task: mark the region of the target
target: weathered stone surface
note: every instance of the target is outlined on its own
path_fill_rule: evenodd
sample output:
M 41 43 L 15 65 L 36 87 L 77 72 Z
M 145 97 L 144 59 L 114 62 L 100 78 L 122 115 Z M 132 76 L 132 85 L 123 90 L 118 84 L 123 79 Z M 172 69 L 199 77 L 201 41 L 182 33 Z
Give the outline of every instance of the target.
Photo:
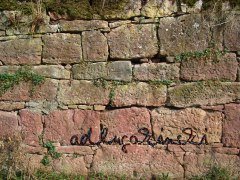
M 240 137 L 240 130 L 239 132 L 240 126 L 240 104 L 229 104 L 225 105 L 225 112 L 226 118 L 224 122 L 223 123 L 223 141 L 224 145 L 232 147 L 236 147 L 240 148 L 240 141 L 239 143 Z
M 114 95 L 111 100 L 112 101 L 112 105 L 117 107 L 126 106 L 136 105 L 145 106 L 160 106 L 164 104 L 166 100 L 167 96 L 167 87 L 163 85 L 159 84 L 160 85 L 154 85 L 148 84 L 144 82 L 141 82 L 137 83 L 132 83 L 124 85 L 118 85 L 114 91 Z
M 177 18 L 173 17 L 168 17 L 160 19 L 160 23 L 158 33 L 159 38 L 160 42 L 160 54 L 173 56 L 186 52 L 190 52 L 199 51 L 203 50 L 207 48 L 210 41 L 211 33 L 210 34 L 210 29 L 207 25 L 205 21 L 201 18 L 201 15 L 197 14 L 190 14 L 192 15 L 187 15 L 181 16 Z
M 57 65 L 41 65 L 39 66 L 35 66 L 32 68 L 34 73 L 41 74 L 41 75 L 49 78 L 62 79 L 70 79 L 70 71 L 66 70 L 63 66 Z
M 240 51 L 240 19 L 240 15 L 235 15 L 235 16 L 231 21 L 226 24 L 224 32 L 224 44 L 228 50 L 233 51 Z
M 169 104 L 174 106 L 177 107 L 183 107 L 203 105 L 215 105 L 228 103 L 240 98 L 240 84 L 235 82 L 231 83 L 227 82 L 223 82 L 205 81 L 206 82 L 188 83 L 184 84 L 174 87 L 169 88 Z
M 87 31 L 82 33 L 82 39 L 83 53 L 83 57 L 84 61 L 90 61 L 94 62 L 101 61 L 107 61 L 108 57 L 108 48 L 107 39 L 101 32 L 97 31 Z
M 240 163 L 239 165 L 240 160 L 239 156 L 233 155 L 220 154 L 216 153 L 198 154 L 189 153 L 191 154 L 186 154 L 185 159 L 185 172 L 186 178 L 189 178 L 194 176 L 198 176 L 207 172 L 212 166 L 219 167 L 225 168 L 231 172 L 237 177 L 239 175 L 239 171 Z
M 63 155 L 60 159 L 58 159 L 54 160 L 53 165 L 54 170 L 60 172 L 62 172 L 66 174 L 80 174 L 84 176 L 86 176 L 88 174 L 88 170 L 84 161 L 84 157 L 76 157 Z
M 173 3 L 172 1 L 168 0 L 162 1 L 154 0 L 150 0 L 142 7 L 141 11 L 141 15 L 152 18 L 159 17 L 169 16 L 170 15 L 177 11 L 177 3 L 175 2 Z
M 236 59 L 236 54 L 232 53 L 227 53 L 221 57 L 216 58 L 218 57 L 197 58 L 199 59 L 191 58 L 186 58 L 188 59 L 182 61 L 181 64 L 181 68 L 180 75 L 181 79 L 189 81 L 208 80 L 214 79 L 235 81 L 237 77 L 235 76 L 237 75 L 238 63 Z
M 137 25 L 130 24 L 128 25 L 121 26 L 112 30 L 107 36 L 110 49 L 110 57 L 113 58 L 126 59 L 137 58 L 152 57 L 157 54 L 158 50 L 158 46 L 156 32 L 156 26 L 151 24 Z
M 6 74 L 4 73 L 12 74 L 16 72 L 19 68 L 19 66 L 0 66 L 0 74 Z
M 20 101 L 39 100 L 54 100 L 57 94 L 58 82 L 57 80 L 49 79 L 45 79 L 44 83 L 39 85 L 35 87 L 29 82 L 23 82 L 19 84 L 14 86 L 14 87 L 3 94 L 0 98 L 0 100 L 15 101 Z
M 183 168 L 177 160 L 172 153 L 167 153 L 164 151 L 159 149 L 155 149 L 148 146 L 142 146 L 132 145 L 127 147 L 128 153 L 123 153 L 120 146 L 104 146 L 100 149 L 98 149 L 96 155 L 94 156 L 92 170 L 95 172 L 103 172 L 106 174 L 112 174 L 120 176 L 126 175 L 128 178 L 132 178 L 141 179 L 139 178 L 147 179 L 151 179 L 151 175 L 161 176 L 162 173 L 167 174 L 168 172 L 169 177 L 174 178 L 183 178 L 184 171 Z
M 44 45 L 43 48 L 43 62 L 49 64 L 67 63 L 65 64 L 81 62 L 79 61 L 82 60 L 81 40 L 81 36 L 77 34 L 52 34 L 50 35 L 45 35 L 42 37 Z
M 12 111 L 22 109 L 25 107 L 25 103 L 23 102 L 18 102 L 4 101 L 0 101 L 0 110 L 7 111 Z
M 73 77 L 74 79 L 89 80 L 101 78 L 105 78 L 107 76 L 106 63 L 104 62 L 101 62 L 97 63 L 82 63 L 75 65 L 74 64 L 72 69 L 73 75 Z
M 4 65 L 23 65 L 27 64 L 29 65 L 40 64 L 41 60 L 42 42 L 40 38 L 31 38 L 27 39 L 15 39 L 7 41 L 0 42 L 0 61 L 2 61 Z
M 134 74 L 134 79 L 138 80 L 147 81 L 151 80 L 152 81 L 172 80 L 177 80 L 179 77 L 179 66 L 176 64 L 158 63 L 157 64 L 151 63 L 144 63 L 140 65 L 135 65 L 134 68 L 133 72 Z
M 41 114 L 35 113 L 28 110 L 22 110 L 19 112 L 20 118 L 20 124 L 22 128 L 22 132 L 24 136 L 24 143 L 29 144 L 27 145 L 32 145 L 36 146 L 40 145 L 41 142 L 39 142 L 39 136 L 42 134 L 43 130 L 43 125 L 42 118 Z
M 59 153 L 68 154 L 86 155 L 93 155 L 94 153 L 92 149 L 90 147 L 86 146 L 58 146 L 60 147 L 56 147 L 56 151 Z
M 62 32 L 76 32 L 92 30 L 108 30 L 108 23 L 107 21 L 97 20 L 86 21 L 82 20 L 76 20 L 72 21 L 60 20 L 59 24 L 60 24 L 61 33 Z
M 156 139 L 160 135 L 162 135 L 164 139 L 167 137 L 177 140 L 177 135 L 182 135 L 181 140 L 187 140 L 190 136 L 185 134 L 181 131 L 185 128 L 193 128 L 194 134 L 198 136 L 193 140 L 196 142 L 200 142 L 203 135 L 205 134 L 207 135 L 207 139 L 209 143 L 217 142 L 221 141 L 222 132 L 222 128 L 223 114 L 220 112 L 207 112 L 201 109 L 193 108 L 188 108 L 181 110 L 173 110 L 161 107 L 156 109 L 151 112 L 152 116 L 153 130 Z
M 102 79 L 111 80 L 127 81 L 131 81 L 132 77 L 132 66 L 130 61 L 118 61 L 114 62 L 110 62 L 108 63 L 103 62 L 95 63 L 83 63 L 76 65 L 73 66 L 73 77 L 76 79 L 84 79 L 88 80 L 102 78 Z
M 109 25 L 110 28 L 114 28 L 124 25 L 132 23 L 131 22 L 131 20 L 127 20 L 123 21 L 120 21 L 110 22 Z
M 93 133 L 92 134 L 91 140 L 95 142 L 99 140 L 100 126 L 100 116 L 99 112 L 95 111 L 87 110 L 55 110 L 57 111 L 53 111 L 48 115 L 44 117 L 45 126 L 44 133 L 44 138 L 45 140 L 49 140 L 55 142 L 60 142 L 62 146 L 63 145 L 68 145 L 70 144 L 70 140 L 73 135 L 78 135 L 79 139 L 81 135 L 86 134 L 89 128 L 92 128 Z
M 8 112 L 0 111 L 0 137 L 10 137 L 16 135 L 21 131 L 19 131 L 18 122 L 18 118 L 17 113 L 13 112 Z
M 71 81 L 63 80 L 64 81 L 60 81 L 58 97 L 58 101 L 66 105 L 67 104 L 87 104 L 91 105 L 96 104 L 103 105 L 107 105 L 109 101 L 109 98 L 108 98 L 110 90 L 102 87 L 99 87 L 95 86 L 93 82 L 82 80 L 81 81 L 75 80 Z
M 131 108 L 127 108 L 109 111 L 104 111 L 106 112 L 101 113 L 101 124 L 108 128 L 108 134 L 106 140 L 110 140 L 116 135 L 117 137 L 121 137 L 125 135 L 127 135 L 129 139 L 131 135 L 136 135 L 138 139 L 139 140 L 143 140 L 145 136 L 141 134 L 137 133 L 139 129 L 145 127 L 149 129 L 151 132 L 150 115 L 149 111 L 145 108 L 139 108 L 133 107 Z
M 113 62 L 107 63 L 106 68 L 107 66 L 107 76 L 104 78 L 108 80 L 127 81 L 131 81 L 132 79 L 132 66 L 130 61 L 115 61 L 117 62 Z

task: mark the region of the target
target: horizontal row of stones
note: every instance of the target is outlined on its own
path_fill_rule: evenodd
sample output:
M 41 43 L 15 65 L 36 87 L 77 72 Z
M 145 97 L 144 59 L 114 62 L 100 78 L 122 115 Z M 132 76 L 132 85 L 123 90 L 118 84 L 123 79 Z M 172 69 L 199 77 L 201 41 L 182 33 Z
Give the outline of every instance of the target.
M 0 101 L 11 101 L 15 102 L 26 101 L 48 101 L 56 102 L 60 105 L 110 105 L 114 107 L 139 106 L 162 106 L 164 105 L 178 107 L 205 106 L 224 104 L 232 102 L 237 102 L 240 98 L 240 82 L 231 82 L 205 81 L 181 84 L 176 86 L 167 88 L 167 86 L 160 83 L 155 84 L 143 82 L 137 82 L 115 85 L 110 83 L 102 86 L 102 83 L 83 80 L 60 80 L 46 79 L 44 83 L 38 86 L 32 94 L 32 86 L 30 82 L 23 82 L 15 86 L 0 97 Z
M 180 179 L 189 178 L 206 173 L 209 169 L 209 167 L 216 166 L 222 167 L 232 171 L 236 176 L 238 176 L 240 164 L 239 165 L 240 157 L 231 153 L 237 149 L 223 148 L 212 148 L 212 149 L 204 147 L 198 149 L 192 146 L 186 147 L 182 146 L 183 150 L 177 147 L 176 151 L 174 146 L 169 146 L 169 150 L 174 149 L 173 151 L 167 151 L 146 146 L 132 145 L 128 147 L 128 153 L 122 153 L 120 146 L 111 146 L 103 146 L 95 151 L 93 152 L 89 147 L 61 147 L 55 148 L 60 152 L 67 152 L 71 154 L 63 154 L 61 158 L 53 160 L 51 168 L 56 172 L 64 172 L 64 173 L 88 175 L 88 173 L 94 173 L 104 172 L 104 174 L 114 175 L 122 177 L 123 175 L 136 179 L 144 178 L 145 179 L 150 179 L 153 175 L 162 177 L 162 174 L 168 174 L 168 177 Z M 42 169 L 47 169 L 40 163 L 44 155 L 34 153 L 26 155 L 26 164 L 29 164 L 31 170 Z M 186 149 L 196 149 L 196 151 L 189 151 Z M 188 152 L 184 152 L 185 149 Z
M 48 78 L 57 79 L 68 79 L 89 80 L 93 80 L 100 79 L 122 81 L 126 82 L 135 81 L 176 81 L 183 80 L 188 81 L 211 80 L 240 81 L 240 74 L 238 62 L 236 54 L 232 53 L 227 53 L 217 60 L 210 58 L 204 59 L 206 58 L 196 59 L 192 58 L 185 60 L 181 61 L 181 63 L 165 63 L 167 62 L 155 63 L 151 62 L 139 64 L 134 64 L 130 61 L 121 61 L 99 62 L 94 63 L 92 62 L 87 62 L 71 65 L 36 65 L 32 66 L 32 71 L 41 75 Z M 21 67 L 16 65 L 2 65 L 0 68 L 0 73 L 14 73 Z
M 40 64 L 41 62 L 48 64 L 54 64 L 63 63 L 67 64 L 74 63 L 79 63 L 83 60 L 92 62 L 107 61 L 109 57 L 113 59 L 125 59 L 150 58 L 160 54 L 166 56 L 174 56 L 182 53 L 198 51 L 203 51 L 215 42 L 216 47 L 220 49 L 226 49 L 230 51 L 240 51 L 240 42 L 238 36 L 239 32 L 240 16 L 237 14 L 233 21 L 228 22 L 222 30 L 212 28 L 199 14 L 181 16 L 177 18 L 169 17 L 162 19 L 159 24 L 134 24 L 125 22 L 121 22 L 119 26 L 112 29 L 105 33 L 100 31 L 103 27 L 108 27 L 108 22 L 104 21 L 83 21 L 79 20 L 73 21 L 62 21 L 63 32 L 80 33 L 79 34 L 56 33 L 44 35 L 40 39 L 41 35 L 35 35 L 34 38 L 25 37 L 26 39 L 16 36 L 0 37 L 0 60 L 4 64 Z M 86 31 L 81 33 L 81 28 L 86 27 Z
M 161 135 L 165 138 L 169 137 L 170 138 L 177 139 L 177 135 L 182 135 L 181 140 L 187 140 L 189 136 L 181 132 L 185 128 L 192 128 L 197 135 L 193 141 L 200 141 L 203 135 L 206 134 L 209 143 L 222 143 L 226 146 L 240 148 L 239 136 L 240 136 L 239 128 L 240 122 L 240 104 L 228 104 L 222 107 L 222 111 L 209 111 L 198 108 L 189 108 L 177 110 L 161 107 L 151 110 L 144 108 L 139 108 L 135 107 L 104 111 L 82 110 L 56 110 L 46 115 L 26 109 L 21 110 L 18 112 L 8 112 L 0 111 L 0 121 L 1 127 L 0 136 L 11 136 L 15 133 L 21 131 L 24 136 L 24 142 L 29 145 L 34 146 L 39 146 L 39 136 L 42 135 L 43 140 L 57 142 L 63 145 L 70 145 L 70 140 L 73 135 L 81 136 L 87 132 L 89 128 L 92 128 L 91 140 L 96 143 L 99 139 L 101 125 L 108 128 L 107 140 L 111 140 L 115 135 L 119 137 L 135 135 L 139 140 L 143 140 L 145 136 L 142 134 L 138 133 L 139 128 L 145 127 L 152 133 L 156 139 Z

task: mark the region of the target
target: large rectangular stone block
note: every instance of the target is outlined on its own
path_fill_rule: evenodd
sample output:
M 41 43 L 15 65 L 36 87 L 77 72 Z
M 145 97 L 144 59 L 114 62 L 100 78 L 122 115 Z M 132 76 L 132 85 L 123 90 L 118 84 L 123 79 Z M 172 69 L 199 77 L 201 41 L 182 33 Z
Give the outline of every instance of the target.
M 4 65 L 32 65 L 39 64 L 41 63 L 42 43 L 41 39 L 40 38 L 36 38 L 22 39 L 14 38 L 16 39 L 5 41 L 1 41 L 0 44 L 0 62 L 1 60 Z
M 208 143 L 221 142 L 222 132 L 222 128 L 223 114 L 220 112 L 207 112 L 201 109 L 195 108 L 188 108 L 181 110 L 173 110 L 161 107 L 157 109 L 155 109 L 151 112 L 152 122 L 153 129 L 156 140 L 160 134 L 164 139 L 168 137 L 172 139 L 177 140 L 177 136 L 180 135 L 182 136 L 180 140 L 186 141 L 190 135 L 184 134 L 183 129 L 186 128 L 190 128 L 194 131 L 193 135 L 197 135 L 196 136 L 193 141 L 200 142 L 204 134 L 208 135 L 207 136 Z
M 20 131 L 20 129 L 18 125 L 18 118 L 17 113 L 13 112 L 8 112 L 0 111 L 0 138 L 14 137 L 12 136 L 17 135 L 19 135 Z
M 43 48 L 43 55 L 42 53 L 43 62 L 49 64 L 59 64 L 63 63 L 68 64 L 80 62 L 82 58 L 81 36 L 77 34 L 52 34 L 48 35 L 45 35 L 42 37 L 44 45 Z
M 229 103 L 234 101 L 240 98 L 240 83 L 236 82 L 231 82 L 233 83 L 228 82 L 206 81 L 204 82 L 188 83 L 169 88 L 169 105 L 171 105 L 177 107 L 183 107 L 207 105 L 215 105 Z
M 102 87 L 97 87 L 93 82 L 82 80 L 78 81 L 78 80 L 69 81 L 65 80 L 61 80 L 63 81 L 60 81 L 58 96 L 58 101 L 66 105 L 69 104 L 71 105 L 76 104 L 88 104 L 92 105 L 96 104 L 103 105 L 107 105 L 109 101 L 109 96 L 110 90 Z
M 158 35 L 160 42 L 160 54 L 163 55 L 168 55 L 173 56 L 186 52 L 191 52 L 204 50 L 208 47 L 209 43 L 211 40 L 211 34 L 210 29 L 206 21 L 202 18 L 200 14 L 189 14 L 191 15 L 187 15 L 176 17 L 178 18 L 172 17 L 161 18 L 158 31 Z
M 138 83 L 132 83 L 124 85 L 121 85 L 117 86 L 113 93 L 113 96 L 111 100 L 113 106 L 119 107 L 126 106 L 136 105 L 145 106 L 160 106 L 164 104 L 166 100 L 167 96 L 167 87 L 163 85 L 159 84 L 160 85 L 151 85 L 144 82 L 140 82 Z
M 158 52 L 158 45 L 156 31 L 156 26 L 151 24 L 143 24 L 139 25 L 133 24 L 128 24 L 130 25 L 125 25 L 118 27 L 114 29 L 108 34 L 107 33 L 108 42 L 110 50 L 110 57 L 116 59 L 129 59 L 138 58 L 151 57 L 155 56 Z

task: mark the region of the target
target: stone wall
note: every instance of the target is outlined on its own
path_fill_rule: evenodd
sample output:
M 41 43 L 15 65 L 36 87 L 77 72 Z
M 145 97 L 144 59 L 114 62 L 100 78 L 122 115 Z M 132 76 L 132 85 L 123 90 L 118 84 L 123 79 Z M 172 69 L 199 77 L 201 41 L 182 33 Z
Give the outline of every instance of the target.
M 239 12 L 224 12 L 227 17 L 223 23 L 218 24 L 215 16 L 210 13 L 200 13 L 198 4 L 193 8 L 187 8 L 181 13 L 177 14 L 177 6 L 167 1 L 159 7 L 154 5 L 155 1 L 150 1 L 144 5 L 138 2 L 128 4 L 131 8 L 116 16 L 107 16 L 103 19 L 66 21 L 66 20 L 51 21 L 49 16 L 44 15 L 44 22 L 33 32 L 33 27 L 26 23 L 33 17 L 27 17 L 15 11 L 6 11 L 0 12 L 0 84 L 4 79 L 4 74 L 14 74 L 23 66 L 31 66 L 31 71 L 45 77 L 44 82 L 34 88 L 33 93 L 31 82 L 20 82 L 2 94 L 0 98 L 0 136 L 4 137 L 19 133 L 23 134 L 23 143 L 26 159 L 32 169 L 45 168 L 40 161 L 49 153 L 42 143 L 53 142 L 57 152 L 62 153 L 61 157 L 52 160 L 50 167 L 56 171 L 86 175 L 91 172 L 102 172 L 106 174 L 125 175 L 136 178 L 157 176 L 163 173 L 178 179 L 188 178 L 203 173 L 213 164 L 234 169 L 239 173 L 240 151 L 240 65 L 240 17 Z M 89 135 L 89 127 L 92 131 L 90 140 L 83 145 L 71 145 L 71 140 L 74 135 L 80 139 L 85 134 Z M 108 128 L 107 137 L 100 143 L 93 143 L 98 141 L 104 128 Z M 22 17 L 14 25 L 9 22 L 12 17 Z M 116 135 L 124 142 L 108 142 Z M 159 135 L 173 141 L 157 141 Z M 139 128 L 148 128 L 149 137 L 145 131 L 140 131 Z M 202 145 L 197 144 L 202 141 Z

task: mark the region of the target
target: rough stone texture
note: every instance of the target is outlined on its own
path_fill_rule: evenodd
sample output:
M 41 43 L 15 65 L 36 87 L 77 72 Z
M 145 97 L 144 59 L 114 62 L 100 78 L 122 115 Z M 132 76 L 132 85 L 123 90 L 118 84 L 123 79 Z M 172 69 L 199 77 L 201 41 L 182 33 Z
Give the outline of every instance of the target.
M 130 24 L 128 25 L 124 25 L 114 29 L 107 35 L 109 45 L 110 49 L 110 57 L 113 58 L 126 59 L 137 58 L 152 57 L 157 54 L 158 50 L 158 46 L 156 32 L 156 26 L 151 24 L 137 25 Z
M 151 112 L 152 116 L 153 130 L 156 138 L 161 134 L 165 140 L 166 136 L 167 137 L 177 140 L 177 135 L 182 135 L 181 140 L 187 140 L 189 137 L 189 135 L 186 135 L 181 131 L 185 128 L 191 128 L 196 132 L 193 134 L 198 136 L 193 141 L 199 142 L 204 134 L 207 134 L 207 139 L 209 143 L 217 142 L 221 141 L 222 132 L 222 128 L 223 114 L 219 112 L 207 112 L 201 109 L 193 108 L 188 108 L 181 110 L 173 110 L 161 107 L 156 109 Z
M 73 135 L 78 135 L 79 137 L 87 132 L 89 128 L 92 128 L 93 133 L 92 134 L 91 140 L 94 141 L 98 141 L 99 139 L 100 127 L 100 116 L 99 112 L 95 111 L 87 110 L 55 110 L 57 111 L 53 111 L 48 115 L 44 117 L 45 126 L 44 133 L 44 138 L 45 140 L 49 140 L 55 142 L 60 142 L 62 146 L 63 145 L 68 145 L 70 144 L 70 140 Z
M 112 105 L 117 106 L 115 107 L 129 106 L 133 105 L 148 106 L 160 106 L 164 104 L 166 100 L 167 96 L 167 87 L 163 85 L 159 84 L 160 85 L 154 85 L 148 84 L 144 82 L 140 82 L 138 83 L 132 83 L 124 85 L 117 86 L 117 87 L 114 91 L 114 95 L 112 98 Z
M 197 14 L 190 14 L 192 15 L 187 15 L 181 16 L 177 18 L 173 17 L 167 17 L 160 20 L 160 23 L 158 33 L 159 38 L 160 42 L 160 54 L 163 55 L 167 55 L 174 56 L 179 54 L 188 52 L 201 51 L 207 48 L 210 41 L 210 37 L 211 35 L 210 30 L 206 23 L 201 17 L 201 15 Z
M 108 55 L 108 48 L 107 39 L 101 32 L 97 31 L 87 31 L 82 33 L 82 39 L 83 53 L 83 57 L 84 61 L 90 61 L 94 62 L 99 61 L 107 61 Z
M 38 66 L 35 66 L 32 68 L 34 73 L 40 74 L 45 77 L 59 79 L 70 79 L 70 71 L 66 70 L 63 66 L 57 65 L 42 65 Z
M 103 126 L 108 128 L 108 134 L 106 140 L 110 140 L 116 135 L 117 137 L 121 137 L 125 135 L 127 135 L 129 139 L 131 135 L 135 135 L 137 136 L 139 140 L 143 140 L 145 136 L 138 133 L 138 129 L 145 127 L 149 129 L 150 132 L 151 130 L 150 119 L 150 115 L 149 111 L 145 108 L 141 108 L 133 107 L 131 108 L 127 108 L 109 111 L 108 111 L 101 113 L 101 123 Z
M 183 174 L 184 170 L 172 153 L 166 153 L 165 151 L 158 149 L 154 149 L 148 146 L 138 146 L 132 145 L 127 147 L 128 153 L 123 153 L 120 146 L 104 146 L 100 149 L 98 149 L 96 155 L 94 156 L 92 170 L 95 172 L 105 172 L 105 174 L 112 174 L 120 176 L 126 175 L 127 177 L 132 178 L 141 179 L 139 178 L 147 179 L 151 179 L 151 175 L 161 176 L 163 172 L 164 174 L 169 173 L 169 177 L 174 178 L 179 178 L 179 179 L 183 178 Z
M 197 59 L 193 58 L 186 58 L 188 59 L 182 61 L 181 64 L 181 68 L 180 75 L 181 79 L 188 81 L 209 80 L 214 79 L 235 81 L 237 77 L 235 76 L 237 75 L 238 63 L 236 59 L 236 54 L 232 53 L 228 53 L 218 58 L 214 57 L 200 58 Z
M 103 62 L 95 63 L 84 63 L 78 64 L 73 66 L 73 77 L 76 79 L 82 79 L 89 80 L 96 79 L 100 78 L 108 80 L 130 81 L 131 81 L 132 77 L 132 66 L 130 61 L 117 61 L 115 62 L 111 62 L 107 63 Z
M 93 155 L 94 153 L 94 151 L 90 148 L 92 147 L 84 146 L 58 146 L 60 147 L 56 147 L 56 151 L 59 153 L 68 154 L 74 154 L 74 153 L 78 155 Z
M 22 132 L 24 137 L 23 142 L 29 145 L 39 146 L 41 142 L 39 142 L 39 137 L 43 131 L 43 125 L 42 118 L 41 114 L 35 113 L 25 109 L 26 110 L 22 110 L 19 112 L 20 118 L 20 124 L 22 128 Z
M 19 131 L 18 122 L 18 118 L 17 113 L 13 112 L 8 112 L 0 111 L 0 125 L 1 129 L 0 133 L 0 137 L 11 137 L 15 135 L 20 135 L 17 133 L 21 132 Z
M 232 147 L 236 147 L 240 148 L 240 141 L 239 143 L 240 137 L 240 130 L 239 132 L 240 126 L 240 104 L 229 104 L 225 105 L 225 111 L 226 119 L 224 120 L 223 127 L 223 141 L 224 145 Z
M 52 34 L 50 35 L 45 35 L 42 37 L 44 45 L 43 48 L 43 53 L 42 55 L 44 64 L 45 63 L 50 64 L 67 63 L 65 64 L 81 62 L 82 58 L 81 41 L 81 36 L 77 34 Z
M 7 41 L 0 42 L 0 61 L 2 61 L 4 65 L 29 65 L 40 64 L 41 62 L 42 40 L 38 38 L 20 39 L 15 38 L 15 39 Z
M 162 1 L 154 0 L 150 0 L 142 7 L 141 11 L 141 15 L 152 18 L 159 17 L 169 16 L 170 15 L 177 11 L 177 6 L 176 2 L 172 3 L 174 2 L 168 0 Z
M 4 73 L 13 74 L 14 73 L 18 70 L 20 66 L 0 66 L 0 74 L 6 74 Z
M 212 154 L 211 153 L 203 154 L 197 154 L 189 153 L 191 154 L 186 154 L 185 159 L 185 168 L 186 168 L 185 174 L 187 178 L 198 175 L 198 176 L 205 173 L 212 167 L 215 165 L 215 166 L 224 168 L 224 167 L 234 174 L 235 176 L 239 175 L 239 171 L 240 163 L 239 165 L 240 160 L 239 156 L 233 155 L 220 154 L 216 153 Z
M 22 109 L 25 107 L 25 103 L 23 102 L 18 102 L 4 101 L 0 101 L 0 110 L 7 111 L 12 111 Z
M 223 104 L 228 103 L 240 98 L 240 84 L 235 82 L 231 83 L 227 82 L 223 82 L 205 81 L 207 82 L 188 83 L 184 84 L 174 87 L 169 88 L 169 104 L 176 107 L 183 107 L 203 105 L 212 105 Z
M 235 15 L 233 19 L 229 22 L 226 24 L 224 34 L 224 44 L 228 50 L 233 51 L 240 51 L 240 39 L 240 15 Z
M 19 84 L 14 86 L 13 88 L 9 90 L 0 97 L 0 100 L 15 101 L 20 101 L 39 100 L 54 100 L 56 96 L 57 92 L 58 85 L 58 81 L 51 79 L 45 79 L 44 83 L 36 86 L 35 88 L 32 84 L 33 83 L 27 82 L 23 82 Z
M 93 82 L 82 80 L 78 81 L 78 80 L 69 81 L 65 80 L 61 81 L 60 81 L 58 97 L 58 101 L 66 105 L 69 104 L 81 104 L 94 105 L 92 104 L 107 105 L 109 101 L 108 95 L 109 97 L 110 90 L 100 87 L 95 86 Z
M 86 21 L 82 20 L 78 20 L 70 21 L 60 20 L 59 24 L 60 24 L 61 33 L 62 32 L 78 32 L 82 31 L 97 30 L 107 30 L 108 28 L 108 23 L 107 21 L 97 20 Z
M 131 81 L 132 79 L 132 66 L 130 61 L 116 61 L 118 62 L 113 62 L 107 63 L 107 75 L 105 79 L 109 80 L 126 81 Z
M 158 64 L 150 63 L 144 63 L 140 65 L 135 65 L 134 68 L 133 72 L 134 74 L 134 79 L 142 81 L 154 81 L 171 80 L 177 80 L 179 77 L 179 66 L 176 64 L 156 63 Z
M 88 170 L 84 161 L 84 157 L 76 157 L 64 155 L 59 159 L 56 159 L 53 163 L 53 167 L 55 171 L 62 172 L 66 174 L 80 174 L 84 176 L 86 176 L 88 174 Z

